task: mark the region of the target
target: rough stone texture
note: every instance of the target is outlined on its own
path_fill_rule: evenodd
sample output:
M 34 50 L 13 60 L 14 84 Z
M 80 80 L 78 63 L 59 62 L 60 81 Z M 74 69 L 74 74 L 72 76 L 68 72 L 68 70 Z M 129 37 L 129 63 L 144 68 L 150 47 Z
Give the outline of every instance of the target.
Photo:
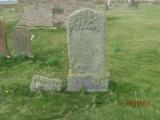
M 19 24 L 23 25 L 27 25 L 32 26 L 32 25 L 37 26 L 50 26 L 54 25 L 52 23 L 52 17 L 53 1 L 51 0 L 20 0 L 18 1 L 20 5 L 20 9 L 21 23 Z
M 69 55 L 70 67 L 68 78 L 68 91 L 78 91 L 82 88 L 85 88 L 87 92 L 103 91 L 107 91 L 108 85 L 108 79 L 105 72 L 105 65 L 104 67 L 105 56 L 104 52 L 105 46 L 104 48 L 105 42 L 105 38 L 106 20 L 102 13 L 97 12 L 94 10 L 86 8 L 74 12 L 69 18 L 68 27 L 68 35 Z
M 34 75 L 36 76 L 33 76 L 31 86 L 30 87 L 31 91 L 33 91 L 34 92 L 43 90 L 44 91 L 53 91 L 51 92 L 56 91 L 60 91 L 62 88 L 62 81 L 61 80 L 57 78 L 52 79 L 42 76 L 38 75 Z
M 7 28 L 4 22 L 0 19 L 0 54 L 7 56 L 9 56 L 9 53 L 7 45 Z
M 21 19 L 21 25 L 36 26 L 61 26 L 65 25 L 66 22 L 68 18 L 68 15 L 72 12 L 78 9 L 80 9 L 84 7 L 95 7 L 94 5 L 94 1 L 96 0 L 18 0 L 19 8 Z
M 33 58 L 32 51 L 31 36 L 32 36 L 30 32 L 23 27 L 18 27 L 17 29 L 16 27 L 13 33 L 13 37 L 14 45 L 18 55 L 24 55 L 28 57 L 29 58 Z

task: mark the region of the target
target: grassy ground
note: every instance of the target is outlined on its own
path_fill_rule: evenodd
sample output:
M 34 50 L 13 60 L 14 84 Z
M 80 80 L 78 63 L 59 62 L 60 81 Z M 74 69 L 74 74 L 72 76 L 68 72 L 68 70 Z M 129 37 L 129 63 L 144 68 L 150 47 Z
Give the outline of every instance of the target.
M 33 42 L 33 52 L 35 57 L 31 60 L 21 57 L 14 56 L 14 49 L 12 45 L 11 34 L 18 21 L 18 18 L 16 12 L 5 10 L 0 12 L 4 19 L 7 23 L 9 32 L 8 37 L 9 43 L 9 47 L 12 52 L 12 58 L 8 60 L 0 56 L 0 120 L 159 120 L 160 118 L 160 46 L 160 6 L 152 5 L 142 5 L 139 9 L 115 8 L 111 11 L 106 11 L 105 14 L 108 20 L 107 27 L 108 42 L 106 52 L 107 50 L 107 60 L 108 70 L 110 73 L 110 80 L 111 80 L 108 93 L 96 93 L 90 94 L 83 91 L 76 93 L 68 93 L 63 90 L 61 93 L 47 93 L 43 92 L 39 93 L 31 93 L 28 86 L 30 85 L 32 76 L 36 74 L 44 75 L 50 77 L 56 77 L 61 78 L 64 82 L 65 87 L 67 79 L 68 61 L 67 53 L 66 30 L 64 29 L 56 29 L 58 30 L 37 28 L 30 31 L 36 36 Z M 126 104 L 128 100 L 136 100 L 136 99 L 151 102 L 146 106 L 139 106 L 133 107 Z M 100 6 L 98 9 L 103 10 L 104 8 Z

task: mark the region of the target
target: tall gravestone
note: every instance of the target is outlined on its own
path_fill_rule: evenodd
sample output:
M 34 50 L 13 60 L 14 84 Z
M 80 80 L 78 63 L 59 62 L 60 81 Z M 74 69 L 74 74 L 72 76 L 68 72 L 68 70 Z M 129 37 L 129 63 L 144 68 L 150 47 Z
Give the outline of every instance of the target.
M 18 27 L 17 29 L 16 27 L 13 33 L 13 40 L 16 51 L 18 55 L 24 55 L 28 57 L 29 58 L 33 58 L 32 51 L 31 36 L 31 34 L 26 28 L 22 27 Z
M 0 21 L 0 54 L 5 55 L 7 57 L 9 57 L 9 53 L 7 45 L 7 28 L 5 24 L 1 19 Z
M 105 32 L 106 26 L 106 20 L 104 15 L 92 9 L 86 8 L 83 9 L 79 10 L 70 15 L 68 23 L 68 35 L 69 55 L 70 67 L 68 75 L 68 91 L 78 91 L 83 88 L 84 89 L 89 92 L 97 92 L 95 91 L 103 92 L 107 91 L 108 87 L 108 79 L 106 75 L 105 68 L 105 52 L 104 54 L 105 48 L 105 36 L 106 30 Z

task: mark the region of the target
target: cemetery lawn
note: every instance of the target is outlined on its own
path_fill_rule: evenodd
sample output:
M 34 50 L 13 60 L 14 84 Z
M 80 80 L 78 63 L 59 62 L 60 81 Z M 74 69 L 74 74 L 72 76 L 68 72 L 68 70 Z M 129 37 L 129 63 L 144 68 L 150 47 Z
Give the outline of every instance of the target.
M 0 120 L 160 120 L 160 6 L 156 5 L 140 5 L 140 9 L 129 9 L 125 7 L 116 7 L 111 11 L 105 11 L 102 6 L 98 6 L 97 9 L 103 10 L 107 18 L 107 44 L 106 53 L 107 51 L 106 61 L 110 75 L 110 80 L 109 91 L 106 93 L 85 93 L 83 90 L 77 93 L 70 93 L 65 91 L 66 87 L 68 66 L 67 43 L 66 30 L 63 28 L 54 29 L 48 28 L 32 28 L 31 31 L 35 37 L 32 42 L 33 48 L 34 59 L 27 59 L 21 56 L 18 57 L 14 55 L 15 51 L 13 47 L 12 36 L 11 32 L 18 22 L 18 16 L 16 12 L 10 9 L 6 9 L 0 12 L 0 16 L 2 15 L 7 23 L 9 35 L 8 33 L 9 50 L 10 48 L 12 56 L 12 59 L 7 59 L 1 56 L 0 59 Z M 44 92 L 38 93 L 31 93 L 29 88 L 32 78 L 35 74 L 43 75 L 49 77 L 56 77 L 62 79 L 64 87 L 62 91 L 58 93 L 48 93 Z M 137 106 L 130 106 L 126 104 L 128 100 L 136 101 L 141 100 L 145 105 L 141 104 Z

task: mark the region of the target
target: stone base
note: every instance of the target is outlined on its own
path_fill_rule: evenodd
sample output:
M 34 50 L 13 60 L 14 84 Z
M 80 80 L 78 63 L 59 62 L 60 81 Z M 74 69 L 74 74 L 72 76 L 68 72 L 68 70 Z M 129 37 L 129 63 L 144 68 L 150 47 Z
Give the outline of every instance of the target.
M 103 77 L 99 78 L 93 75 L 79 74 L 75 75 L 69 75 L 68 78 L 68 83 L 67 87 L 68 85 L 67 91 L 80 91 L 81 89 L 85 89 L 85 91 L 90 92 L 107 92 L 108 90 L 108 81 L 109 81 L 107 77 Z

